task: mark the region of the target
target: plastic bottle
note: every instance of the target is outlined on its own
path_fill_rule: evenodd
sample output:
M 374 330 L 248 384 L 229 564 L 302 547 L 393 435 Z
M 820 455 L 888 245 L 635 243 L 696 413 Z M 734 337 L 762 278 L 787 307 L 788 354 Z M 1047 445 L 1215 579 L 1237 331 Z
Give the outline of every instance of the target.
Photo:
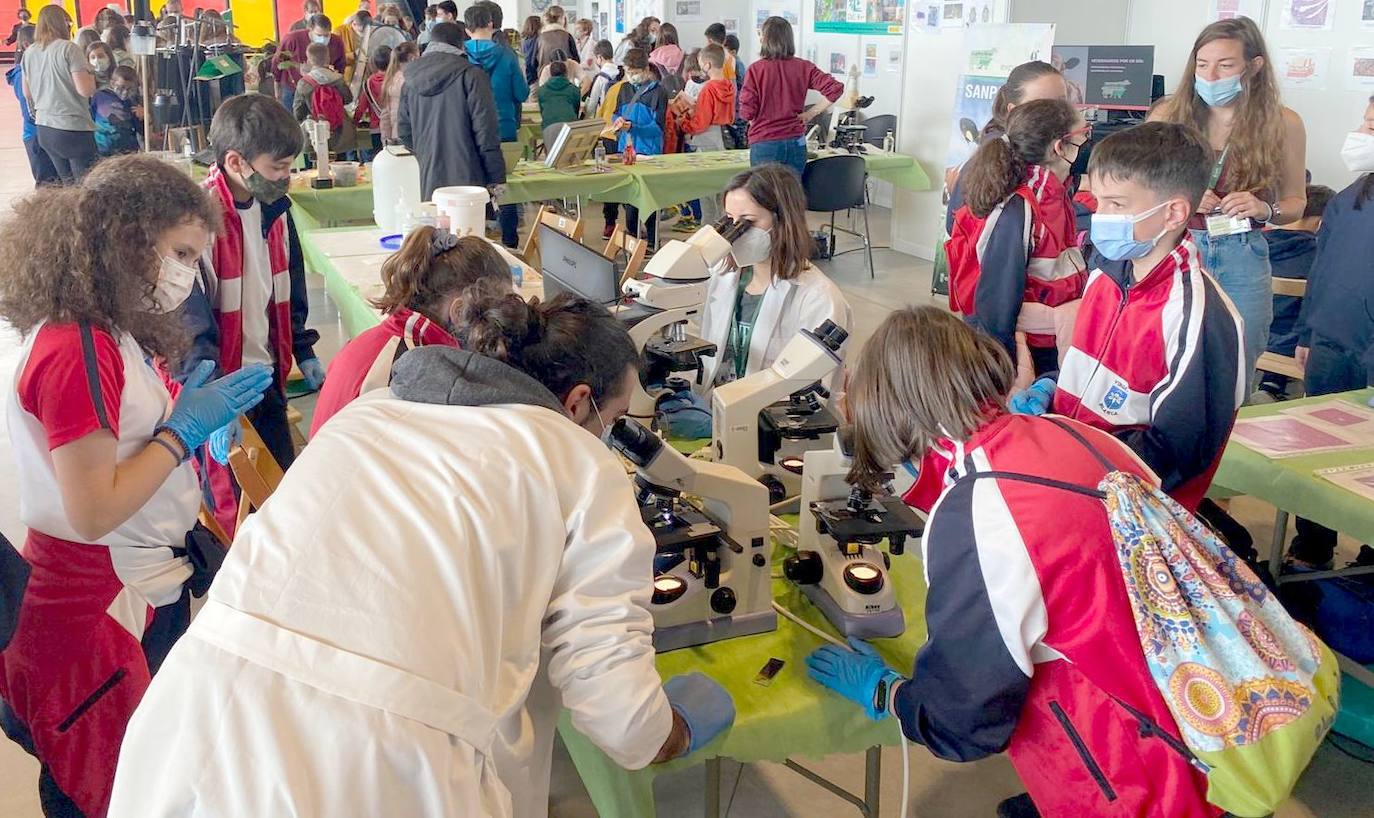
M 607 156 L 604 142 L 598 141 L 594 149 L 594 164 L 598 172 L 604 172 L 607 168 Z
M 625 147 L 622 152 L 622 162 L 626 167 L 635 164 L 636 159 L 636 155 L 634 147 L 634 141 L 632 135 L 627 134 Z
M 370 174 L 373 187 L 373 215 L 378 226 L 390 233 L 400 232 L 400 215 L 421 204 L 421 181 L 418 160 L 401 146 L 388 146 L 378 153 L 371 168 Z M 398 201 L 404 204 L 398 207 Z
M 888 130 L 883 140 L 883 148 L 884 152 L 891 153 L 895 152 L 895 136 L 893 130 Z

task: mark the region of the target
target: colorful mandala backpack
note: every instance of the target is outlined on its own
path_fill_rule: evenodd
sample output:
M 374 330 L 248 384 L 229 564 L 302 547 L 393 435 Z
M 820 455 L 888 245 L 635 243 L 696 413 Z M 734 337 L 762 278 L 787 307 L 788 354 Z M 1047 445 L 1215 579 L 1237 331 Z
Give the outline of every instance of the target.
M 1208 773 L 1208 801 L 1236 816 L 1267 816 L 1286 800 L 1331 726 L 1338 705 L 1339 674 L 1334 654 L 1306 628 L 1292 619 L 1269 589 L 1204 525 L 1162 492 L 1125 472 L 1111 472 L 1100 484 L 1146 662 L 1196 763 Z

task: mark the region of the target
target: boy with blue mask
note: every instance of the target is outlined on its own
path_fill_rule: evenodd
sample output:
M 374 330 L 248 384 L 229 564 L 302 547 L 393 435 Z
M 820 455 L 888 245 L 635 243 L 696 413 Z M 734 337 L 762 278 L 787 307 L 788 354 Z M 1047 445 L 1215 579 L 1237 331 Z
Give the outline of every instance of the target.
M 1165 123 L 1147 123 L 1107 138 L 1095 148 L 1088 173 L 1100 206 L 1092 221 L 1091 237 L 1095 252 L 1070 347 L 1058 376 L 1043 379 L 1012 399 L 1012 409 L 1037 415 L 1049 410 L 1108 431 L 1127 443 L 1159 477 L 1163 488 L 1185 507 L 1195 510 L 1209 486 L 1245 392 L 1240 318 L 1217 284 L 1201 267 L 1198 250 L 1186 229 L 1207 187 L 1212 151 L 1193 128 Z

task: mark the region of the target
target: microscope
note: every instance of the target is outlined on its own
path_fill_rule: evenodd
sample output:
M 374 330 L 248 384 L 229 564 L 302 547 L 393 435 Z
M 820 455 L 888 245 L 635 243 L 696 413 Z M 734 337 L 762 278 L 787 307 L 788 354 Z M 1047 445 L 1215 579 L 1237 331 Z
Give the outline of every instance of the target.
M 846 481 L 853 457 L 848 426 L 836 434 L 834 448 L 806 452 L 802 479 L 798 553 L 784 560 L 784 573 L 845 637 L 888 638 L 900 635 L 905 627 L 903 612 L 898 605 L 890 574 L 890 556 L 903 555 L 908 537 L 923 535 L 923 520 L 886 486 L 880 496 Z M 887 554 L 879 550 L 877 546 L 885 539 L 888 543 Z
M 618 419 L 609 432 L 609 446 L 633 464 L 642 518 L 655 536 L 655 571 L 650 608 L 655 622 L 654 645 L 659 652 L 775 630 L 777 616 L 771 606 L 771 551 L 767 490 L 754 479 L 724 464 L 686 458 L 641 424 L 626 418 Z M 700 507 L 684 499 L 686 493 L 700 498 Z
M 312 117 L 306 119 L 302 124 L 302 129 L 308 143 L 312 146 L 316 156 L 316 174 L 310 185 L 315 189 L 328 189 L 333 187 L 333 181 L 330 172 L 329 144 L 330 132 L 330 125 L 325 119 Z
M 621 291 L 633 300 L 625 313 L 631 337 L 645 357 L 645 371 L 631 399 L 628 415 L 646 425 L 653 424 L 657 395 L 650 395 L 643 385 L 664 383 L 673 373 L 694 371 L 701 373 L 701 357 L 717 354 L 715 345 L 688 333 L 688 322 L 697 319 L 704 304 L 710 269 L 730 254 L 733 242 L 748 229 L 750 223 L 723 216 L 715 224 L 704 226 L 686 240 L 673 240 L 665 244 L 648 263 L 641 277 L 625 281 Z
M 842 365 L 838 352 L 849 333 L 829 320 L 814 330 L 803 330 L 786 345 L 770 368 L 717 387 L 712 392 L 712 454 L 716 461 L 733 466 L 769 487 L 770 503 L 778 503 L 799 493 L 803 463 L 802 456 L 807 450 L 830 448 L 839 423 L 822 401 L 830 397 L 819 382 Z

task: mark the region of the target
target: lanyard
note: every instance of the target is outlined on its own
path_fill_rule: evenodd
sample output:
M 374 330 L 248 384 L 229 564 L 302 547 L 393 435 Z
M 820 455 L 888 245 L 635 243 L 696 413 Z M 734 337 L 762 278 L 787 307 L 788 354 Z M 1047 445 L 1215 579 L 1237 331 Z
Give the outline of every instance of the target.
M 1221 152 L 1214 165 L 1211 173 L 1207 189 L 1214 191 L 1220 180 L 1223 173 L 1230 146 L 1228 142 Z
M 750 344 L 755 322 L 752 318 L 748 323 L 742 320 L 743 299 L 746 289 L 752 278 L 753 270 L 751 266 L 741 273 L 740 282 L 737 289 L 736 301 L 731 331 L 731 342 L 733 350 L 733 362 L 735 378 L 739 379 L 745 377 L 748 361 Z

